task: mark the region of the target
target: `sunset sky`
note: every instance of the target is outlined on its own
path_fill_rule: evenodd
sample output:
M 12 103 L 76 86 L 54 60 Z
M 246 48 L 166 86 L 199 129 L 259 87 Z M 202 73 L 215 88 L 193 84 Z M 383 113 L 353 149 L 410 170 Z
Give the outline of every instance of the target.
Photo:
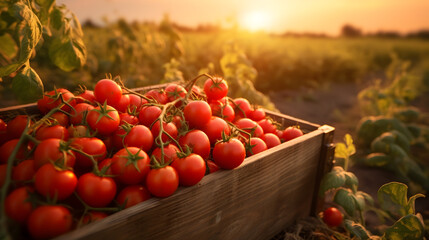
M 403 33 L 423 29 L 429 29 L 429 0 L 362 0 L 358 1 L 346 0 L 266 0 L 262 1 L 250 0 L 122 0 L 57 0 L 57 4 L 64 4 L 77 15 L 81 22 L 89 18 L 100 23 L 103 16 L 112 21 L 120 17 L 130 20 L 137 20 L 160 21 L 166 13 L 170 16 L 170 19 L 182 25 L 193 26 L 203 23 L 214 23 L 227 24 L 227 19 L 235 18 L 241 27 L 251 30 L 262 30 L 280 33 L 287 31 L 326 33 L 332 35 L 337 35 L 344 24 L 348 23 L 360 28 L 365 32 L 372 32 L 380 30 L 393 30 Z

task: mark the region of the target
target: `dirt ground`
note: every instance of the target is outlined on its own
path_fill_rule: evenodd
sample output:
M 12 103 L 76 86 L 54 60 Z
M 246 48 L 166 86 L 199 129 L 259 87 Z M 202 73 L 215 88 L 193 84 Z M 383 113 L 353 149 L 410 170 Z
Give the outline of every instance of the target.
M 360 84 L 350 83 L 343 83 L 323 86 L 318 89 L 287 90 L 279 92 L 273 92 L 268 95 L 282 113 L 315 123 L 322 125 L 326 124 L 335 127 L 334 139 L 334 143 L 342 141 L 345 134 L 348 133 L 355 137 L 356 129 L 359 122 L 362 116 L 358 104 L 357 96 L 360 91 L 366 87 L 365 83 Z M 379 187 L 386 183 L 391 182 L 396 180 L 394 175 L 381 169 L 355 165 L 350 167 L 349 171 L 353 172 L 359 178 L 359 190 L 369 193 L 375 200 L 377 197 L 377 191 Z M 416 200 L 416 211 L 422 213 L 425 219 L 429 218 L 429 193 L 426 198 L 420 198 Z M 416 99 L 415 104 L 423 111 L 429 114 L 429 94 Z M 367 217 L 367 222 L 368 226 L 377 225 L 378 219 L 370 213 Z

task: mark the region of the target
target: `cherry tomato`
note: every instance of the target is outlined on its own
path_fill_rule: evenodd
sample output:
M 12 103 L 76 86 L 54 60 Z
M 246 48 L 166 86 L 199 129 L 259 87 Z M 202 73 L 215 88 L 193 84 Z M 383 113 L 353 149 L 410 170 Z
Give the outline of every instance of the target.
M 251 150 L 248 150 L 246 154 L 248 155 L 246 156 L 251 156 L 264 151 L 267 150 L 267 146 L 265 142 L 260 138 L 255 137 L 251 137 L 249 141 L 249 145 L 251 146 Z
M 78 103 L 74 108 L 74 112 L 72 109 L 70 119 L 70 123 L 75 125 L 82 124 L 83 117 L 90 111 L 95 107 L 87 103 Z
M 166 92 L 162 90 L 161 90 L 154 89 L 150 90 L 146 93 L 144 95 L 149 98 L 152 99 L 161 104 L 166 104 L 168 102 L 168 98 Z
M 83 216 L 82 220 L 82 224 L 85 225 L 94 222 L 98 221 L 107 217 L 108 215 L 106 213 L 97 211 L 91 211 L 89 212 Z
M 163 128 L 164 132 L 161 134 L 161 138 L 164 143 L 168 142 L 166 141 L 171 141 L 171 139 L 165 132 L 169 134 L 173 139 L 177 139 L 178 134 L 178 130 L 175 124 L 171 122 L 163 122 Z M 156 121 L 153 125 L 151 129 L 152 134 L 155 140 L 159 135 L 160 131 L 160 122 L 158 121 Z
M 69 137 L 72 138 L 85 137 L 89 135 L 89 131 L 87 126 L 83 125 L 72 125 L 68 127 Z
M 77 104 L 80 103 L 85 102 L 85 100 L 89 103 L 94 103 L 96 100 L 94 93 L 94 91 L 85 89 L 84 91 L 77 95 L 81 98 L 76 98 L 76 102 Z
M 154 122 L 160 115 L 162 111 L 161 108 L 160 108 L 156 106 L 149 106 L 147 107 L 143 107 L 139 114 L 138 118 L 140 123 L 148 127 L 151 127 Z
M 142 105 L 147 103 L 147 100 L 137 95 L 133 94 L 129 94 L 130 102 L 130 111 L 134 111 L 139 112 L 142 107 Z
M 160 147 L 155 148 L 152 152 L 152 157 L 155 157 L 157 161 L 159 161 L 161 164 L 169 162 L 172 162 L 178 158 L 177 153 L 181 151 L 176 146 L 172 144 L 167 144 L 169 145 L 164 146 L 164 160 L 162 163 L 162 151 Z
M 212 115 L 220 117 L 232 123 L 235 118 L 235 114 L 234 110 L 232 106 L 226 103 L 222 103 L 221 101 L 211 101 L 210 104 L 210 106 L 212 110 Z
M 112 178 L 108 177 L 102 177 L 98 176 L 91 172 L 83 174 L 84 175 L 80 176 L 77 184 L 76 190 L 81 199 L 87 204 L 92 207 L 96 207 L 100 208 L 109 205 L 114 198 L 116 194 L 117 187 L 115 182 Z
M 196 184 L 201 181 L 205 174 L 206 170 L 206 165 L 204 159 L 200 155 L 196 154 L 191 154 L 183 158 L 179 158 L 174 161 L 171 165 L 177 172 L 179 176 L 179 181 L 180 185 L 185 186 L 191 186 Z
M 281 144 L 281 142 L 280 138 L 276 135 L 272 133 L 267 133 L 265 134 L 264 135 L 264 140 L 266 144 L 268 149 L 276 146 Z
M 237 125 L 235 126 L 251 134 L 251 137 L 256 137 L 263 138 L 264 131 L 263 130 L 259 124 L 252 120 L 248 118 L 240 118 L 233 124 Z M 249 136 L 246 134 L 240 134 L 247 139 Z
M 5 121 L 4 123 L 4 120 L 0 119 L 0 131 L 5 131 L 7 129 L 7 125 Z
M 41 140 L 49 139 L 50 138 L 54 138 L 61 139 L 67 141 L 69 137 L 69 131 L 65 127 L 60 125 L 48 126 L 44 125 L 46 126 L 42 126 L 36 130 L 36 139 Z
M 129 185 L 122 189 L 116 198 L 116 202 L 117 201 L 119 205 L 124 206 L 124 208 L 128 208 L 146 200 L 151 198 L 151 194 L 150 193 L 143 185 Z
M 202 128 L 203 132 L 207 135 L 210 141 L 211 145 L 215 144 L 217 140 L 221 140 L 222 138 L 222 133 L 226 135 L 226 136 L 230 135 L 230 128 L 226 121 L 224 119 L 217 117 L 212 117 L 210 121 Z
M 164 167 L 155 169 L 151 169 L 147 175 L 146 180 L 146 186 L 151 194 L 157 197 L 167 197 L 173 194 L 177 190 L 179 183 L 179 177 L 177 171 L 173 167 L 169 166 Z
M 70 112 L 71 108 L 70 106 L 73 106 L 72 107 L 76 104 L 76 100 L 73 98 L 75 97 L 73 93 L 72 93 L 68 90 L 63 88 L 59 88 L 48 92 L 44 94 L 43 98 L 39 99 L 37 102 L 37 106 L 39 110 L 42 114 L 46 114 L 47 113 L 54 108 L 58 107 L 60 105 L 64 102 L 68 102 L 68 104 L 64 104 L 60 109 L 66 112 Z M 62 97 L 63 101 L 61 99 Z
M 334 207 L 329 207 L 331 208 L 327 208 L 323 213 L 323 220 L 328 226 L 333 227 L 339 226 L 341 224 L 343 220 L 343 216 L 341 212 L 336 208 Z
M 111 169 L 113 175 L 116 175 L 116 180 L 122 183 L 129 185 L 134 184 L 138 184 L 142 182 L 148 173 L 150 169 L 150 160 L 146 152 L 141 149 L 134 147 L 128 147 L 120 150 L 112 156 L 112 162 Z
M 171 83 L 167 85 L 165 89 L 165 92 L 168 98 L 169 103 L 170 102 L 180 98 L 185 98 L 187 92 L 185 88 L 179 85 L 174 83 Z
M 103 160 L 106 156 L 107 152 L 106 147 L 103 141 L 98 138 L 94 137 L 88 138 L 84 137 L 82 138 L 74 138 L 72 141 L 71 146 L 76 149 L 79 150 L 88 155 L 91 155 L 96 162 Z M 94 165 L 91 159 L 83 154 L 82 154 L 77 151 L 73 151 L 76 158 L 76 166 L 84 168 L 89 168 Z
M 184 108 L 184 114 L 185 120 L 189 123 L 189 127 L 192 128 L 201 128 L 209 122 L 212 116 L 212 114 L 210 106 L 207 102 L 198 100 L 194 101 L 192 101 L 187 104 Z
M 120 121 L 120 125 L 125 124 L 123 123 L 128 123 L 132 125 L 137 125 L 139 122 L 139 120 L 137 116 L 132 115 L 128 113 L 119 113 Z
M 55 168 L 53 164 L 47 163 L 38 169 L 34 177 L 35 181 L 35 185 L 36 191 L 42 195 L 42 196 L 46 196 L 52 199 L 64 200 L 73 194 L 77 184 L 77 178 L 73 171 L 67 170 L 60 170 Z
M 68 127 L 70 122 L 69 121 L 69 116 L 67 114 L 58 111 L 58 112 L 53 113 L 48 120 L 49 120 L 50 123 L 54 125 L 57 124 L 63 126 L 67 128 Z
M 23 182 L 27 181 L 32 180 L 34 176 L 36 171 L 35 170 L 34 160 L 30 159 L 20 162 L 18 165 L 15 166 L 13 170 L 12 179 L 17 182 Z
M 213 153 L 213 159 L 216 164 L 220 167 L 224 169 L 233 169 L 241 165 L 244 160 L 246 156 L 246 151 L 243 143 L 236 138 L 232 138 L 225 142 L 219 142 L 214 146 Z
M 96 107 L 90 111 L 88 112 L 87 119 L 86 119 L 89 125 L 92 129 L 97 131 L 100 135 L 105 136 L 112 134 L 113 132 L 117 130 L 119 126 L 120 120 L 119 114 L 117 110 L 111 106 L 107 105 L 103 106 L 100 106 Z
M 20 223 L 25 223 L 33 208 L 32 204 L 29 200 L 29 192 L 34 192 L 34 190 L 30 188 L 26 187 L 21 187 L 12 191 L 6 198 L 4 204 L 4 208 L 6 213 L 8 217 Z
M 19 139 L 12 139 L 1 145 L 0 150 L 0 164 L 3 163 L 7 163 L 10 156 L 17 145 L 19 141 Z M 15 161 L 25 159 L 27 151 L 29 150 L 26 146 L 22 145 L 21 145 L 14 160 Z
M 262 108 L 258 108 L 254 110 L 249 114 L 249 118 L 257 122 L 262 120 L 265 119 L 266 115 L 264 110 Z
M 273 122 L 273 120 L 269 119 L 263 119 L 257 122 L 261 127 L 263 129 L 264 133 L 276 133 L 277 128 L 276 127 Z
M 122 94 L 120 101 L 112 103 L 112 106 L 120 112 L 126 112 L 130 103 L 130 98 L 128 94 Z
M 205 81 L 204 86 L 204 91 L 209 101 L 212 100 L 217 100 L 222 98 L 226 96 L 228 92 L 228 86 L 227 82 L 223 79 L 219 77 L 214 77 L 216 78 L 210 78 Z
M 195 129 L 188 132 L 182 137 L 179 139 L 179 143 L 183 150 L 187 148 L 185 147 L 189 147 L 193 153 L 200 155 L 203 159 L 207 159 L 209 157 L 210 153 L 210 141 L 206 134 L 203 131 Z
M 102 79 L 97 82 L 94 88 L 94 95 L 97 101 L 102 104 L 106 103 L 111 106 L 120 101 L 120 100 L 122 96 L 122 90 L 120 86 L 114 81 L 110 79 Z
M 66 207 L 55 205 L 43 205 L 33 210 L 28 218 L 27 223 L 27 227 L 30 234 L 33 238 L 38 239 L 50 239 L 68 232 L 72 230 L 73 222 L 73 218 L 70 212 Z
M 136 125 L 131 128 L 131 129 L 126 135 L 124 139 L 124 142 L 126 146 L 131 147 L 135 147 L 140 148 L 146 152 L 150 151 L 152 147 L 154 139 L 151 130 L 147 127 L 143 125 Z
M 33 155 L 35 163 L 35 168 L 38 169 L 43 165 L 50 162 L 59 162 L 64 164 L 69 167 L 73 167 L 75 163 L 75 155 L 67 148 L 67 143 L 59 139 L 53 138 L 49 138 L 51 139 L 46 139 L 41 141 L 37 146 L 35 150 Z
M 236 118 L 248 118 L 252 111 L 252 109 L 250 104 L 248 100 L 244 98 L 237 98 L 233 100 L 233 107 L 235 112 Z
M 303 133 L 301 129 L 297 127 L 293 126 L 289 126 L 291 127 L 287 127 L 283 132 L 281 139 L 286 142 L 287 141 L 288 141 L 303 135 Z
M 215 162 L 211 160 L 207 160 L 206 163 L 207 168 L 206 170 L 206 174 L 212 173 L 218 171 L 220 168 Z
M 10 139 L 19 139 L 22 134 L 24 130 L 27 125 L 27 121 L 28 117 L 27 115 L 17 115 L 16 117 L 11 120 L 7 123 L 7 128 L 6 130 L 8 135 Z M 32 121 L 29 122 L 30 126 L 32 125 Z
M 111 158 L 107 158 L 103 160 L 98 163 L 98 167 L 100 171 L 101 171 L 106 175 L 113 175 L 112 171 L 111 170 L 112 160 Z

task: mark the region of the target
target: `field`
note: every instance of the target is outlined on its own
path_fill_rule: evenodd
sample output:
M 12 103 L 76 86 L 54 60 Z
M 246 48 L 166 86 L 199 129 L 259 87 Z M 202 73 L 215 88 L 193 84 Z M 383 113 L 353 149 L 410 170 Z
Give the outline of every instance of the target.
M 429 166 L 429 98 L 429 40 L 414 38 L 381 38 L 369 37 L 345 38 L 281 36 L 240 31 L 236 29 L 202 32 L 179 30 L 167 20 L 159 24 L 118 22 L 101 27 L 87 24 L 83 26 L 83 39 L 87 53 L 86 63 L 80 68 L 69 71 L 63 71 L 53 64 L 46 48 L 40 46 L 30 60 L 31 66 L 42 79 L 45 91 L 63 87 L 77 90 L 80 84 L 92 89 L 98 80 L 106 77 L 119 76 L 125 85 L 132 88 L 170 82 L 190 80 L 202 73 L 224 77 L 230 85 L 230 97 L 246 97 L 254 103 L 263 107 L 319 124 L 327 124 L 336 128 L 335 143 L 342 143 L 344 135 L 349 134 L 355 141 L 357 151 L 338 158 L 338 163 L 351 161 L 343 166 L 345 171 L 353 172 L 361 181 L 360 189 L 376 199 L 378 187 L 390 181 L 400 181 L 407 184 L 411 194 L 428 194 Z M 408 140 L 408 150 L 399 157 L 395 155 L 390 162 L 391 152 L 380 152 L 371 148 L 378 135 L 364 141 L 360 134 L 361 120 L 372 115 L 381 118 L 397 118 L 407 129 L 419 131 L 417 135 L 413 131 Z M 24 103 L 14 96 L 10 85 L 11 79 L 6 76 L 0 88 L 1 94 L 0 108 Z M 427 200 L 417 199 L 417 209 L 427 221 L 429 215 L 429 205 Z M 382 234 L 374 214 L 368 214 L 368 227 L 372 232 Z M 411 120 L 398 117 L 398 110 L 409 109 L 416 117 Z M 382 153 L 386 161 L 374 163 L 369 156 L 373 153 Z M 392 171 L 393 164 L 403 164 L 407 170 Z M 392 129 L 385 129 L 382 133 L 394 134 Z M 363 209 L 351 209 L 361 213 Z

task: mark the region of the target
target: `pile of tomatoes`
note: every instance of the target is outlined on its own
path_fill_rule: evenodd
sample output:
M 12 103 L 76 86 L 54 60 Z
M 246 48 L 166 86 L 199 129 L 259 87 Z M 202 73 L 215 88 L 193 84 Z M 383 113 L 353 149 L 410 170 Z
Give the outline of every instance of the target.
M 227 98 L 228 83 L 220 77 L 208 77 L 201 88 L 192 84 L 182 85 L 171 83 L 160 89 L 153 89 L 143 93 L 134 92 L 116 81 L 105 79 L 98 81 L 93 90 L 83 90 L 75 94 L 66 89 L 56 89 L 46 93 L 37 103 L 40 114 L 36 116 L 19 115 L 8 119 L 0 120 L 0 185 L 8 188 L 4 203 L 4 209 L 10 224 L 25 229 L 25 234 L 35 239 L 45 239 L 57 236 L 88 223 L 105 217 L 114 212 L 129 207 L 153 197 L 167 197 L 173 194 L 180 185 L 184 187 L 198 184 L 204 176 L 220 169 L 233 169 L 239 167 L 247 157 L 278 145 L 303 134 L 299 127 L 283 127 L 267 116 L 262 108 L 252 106 L 245 98 Z

